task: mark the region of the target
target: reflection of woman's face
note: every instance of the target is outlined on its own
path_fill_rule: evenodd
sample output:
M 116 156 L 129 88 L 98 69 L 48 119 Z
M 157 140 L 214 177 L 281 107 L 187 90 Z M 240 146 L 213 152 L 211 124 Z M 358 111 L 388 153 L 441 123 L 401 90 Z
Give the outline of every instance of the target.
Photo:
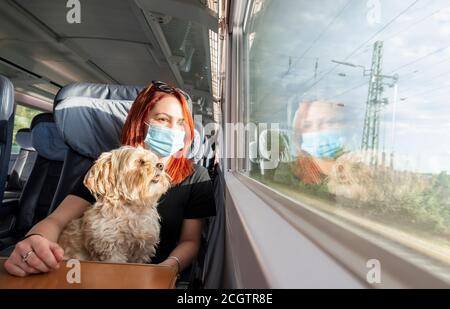
M 173 96 L 166 96 L 156 103 L 153 109 L 149 113 L 148 117 L 146 121 L 149 124 L 153 124 L 167 127 L 168 128 L 178 130 L 185 131 L 185 122 L 181 105 L 177 98 Z
M 323 131 L 340 127 L 339 121 L 336 108 L 333 104 L 324 102 L 313 102 L 311 103 L 307 103 L 301 104 L 297 112 L 296 119 L 294 124 L 294 128 L 297 133 L 302 133 Z

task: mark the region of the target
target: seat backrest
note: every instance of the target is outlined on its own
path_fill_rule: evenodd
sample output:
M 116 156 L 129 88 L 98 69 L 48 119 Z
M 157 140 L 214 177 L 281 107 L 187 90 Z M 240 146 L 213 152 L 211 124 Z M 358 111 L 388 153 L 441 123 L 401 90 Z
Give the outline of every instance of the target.
M 35 162 L 37 156 L 37 152 L 35 150 L 32 145 L 31 136 L 31 129 L 27 128 L 23 128 L 18 130 L 16 134 L 16 142 L 20 147 L 19 153 L 16 158 L 13 165 L 11 170 L 6 188 L 7 191 L 22 191 L 23 188 L 30 174 Z
M 31 145 L 36 150 L 37 156 L 29 177 L 25 185 L 19 201 L 19 212 L 16 225 L 15 230 L 25 232 L 35 223 L 46 217 L 59 181 L 64 160 L 68 148 L 65 144 L 56 127 L 51 113 L 43 113 L 34 117 L 31 124 Z
M 188 158 L 192 160 L 193 162 L 198 163 L 200 162 L 204 155 L 205 139 L 204 127 L 200 121 L 195 121 L 194 123 L 195 127 L 194 138 L 190 151 L 188 154 Z
M 216 159 L 216 143 L 217 135 L 213 134 L 211 135 L 205 139 L 205 146 L 203 161 L 203 166 L 207 168 L 210 171 L 214 171 L 214 166 Z
M 122 128 L 128 113 L 134 100 L 143 88 L 142 86 L 129 86 L 81 83 L 75 83 L 63 87 L 56 96 L 54 104 L 54 115 L 57 126 L 65 142 L 69 147 L 65 160 L 59 184 L 48 213 L 53 211 L 72 190 L 79 178 L 85 175 L 92 163 L 102 152 L 109 151 L 120 146 Z
M 0 75 L 0 201 L 3 201 L 4 190 L 8 173 L 8 168 L 11 151 L 13 130 L 15 109 L 14 98 L 14 88 L 11 82 L 5 77 Z
M 216 210 L 216 216 L 208 219 L 204 237 L 205 241 L 205 250 L 203 254 L 203 258 L 200 264 L 203 288 L 210 289 L 222 288 L 223 272 L 224 268 L 225 232 L 225 191 L 224 193 L 225 183 L 224 176 L 219 164 L 220 163 L 216 163 L 213 168 L 214 170 L 214 177 L 212 177 Z

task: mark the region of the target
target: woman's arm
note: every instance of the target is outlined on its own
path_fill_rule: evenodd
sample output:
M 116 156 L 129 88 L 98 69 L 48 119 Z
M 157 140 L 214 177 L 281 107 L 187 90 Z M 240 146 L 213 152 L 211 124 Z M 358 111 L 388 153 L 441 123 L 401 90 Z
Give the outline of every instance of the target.
M 193 262 L 194 259 L 197 255 L 200 247 L 201 239 L 201 234 L 203 223 L 203 219 L 185 219 L 184 218 L 179 242 L 177 246 L 171 253 L 168 257 L 173 256 L 179 259 L 180 265 L 180 269 L 177 269 L 179 273 Z M 159 265 L 166 265 L 173 266 L 178 268 L 178 261 L 174 258 L 168 258 Z
M 46 218 L 35 225 L 26 235 L 35 233 L 40 234 L 50 241 L 57 242 L 59 237 L 63 230 L 71 220 L 81 217 L 86 209 L 90 204 L 86 201 L 78 196 L 72 195 L 68 195 L 55 210 L 55 211 Z
M 33 227 L 27 234 L 41 234 L 31 236 L 19 242 L 4 265 L 5 268 L 10 274 L 22 277 L 33 273 L 46 272 L 58 268 L 63 258 L 64 253 L 62 249 L 57 243 L 59 237 L 65 227 L 71 220 L 82 216 L 83 213 L 90 204 L 82 198 L 72 195 L 68 195 L 63 201 L 57 209 L 53 213 Z M 31 251 L 33 251 L 26 262 L 22 261 L 22 256 Z

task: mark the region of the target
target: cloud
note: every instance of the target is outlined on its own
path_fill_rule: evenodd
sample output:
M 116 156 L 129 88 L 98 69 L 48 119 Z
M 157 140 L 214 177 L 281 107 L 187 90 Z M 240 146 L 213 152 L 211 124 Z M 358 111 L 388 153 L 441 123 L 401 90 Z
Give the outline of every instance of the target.
M 450 19 L 450 7 L 445 7 L 441 9 L 440 10 L 437 14 L 436 13 L 433 17 L 433 19 L 440 22 L 447 23 Z
M 450 26 L 444 26 L 439 29 L 439 35 L 442 37 L 446 38 L 450 37 Z

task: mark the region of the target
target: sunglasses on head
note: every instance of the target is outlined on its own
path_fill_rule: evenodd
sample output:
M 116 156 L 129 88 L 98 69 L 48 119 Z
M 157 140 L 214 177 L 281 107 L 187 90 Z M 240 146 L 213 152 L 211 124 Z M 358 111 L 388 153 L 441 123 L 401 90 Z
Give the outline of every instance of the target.
M 190 106 L 192 103 L 192 101 L 190 97 L 187 93 L 182 90 L 178 88 L 173 87 L 161 81 L 152 81 L 152 86 L 156 88 L 158 90 L 163 92 L 172 94 L 174 93 L 178 93 L 183 95 L 187 101 Z

